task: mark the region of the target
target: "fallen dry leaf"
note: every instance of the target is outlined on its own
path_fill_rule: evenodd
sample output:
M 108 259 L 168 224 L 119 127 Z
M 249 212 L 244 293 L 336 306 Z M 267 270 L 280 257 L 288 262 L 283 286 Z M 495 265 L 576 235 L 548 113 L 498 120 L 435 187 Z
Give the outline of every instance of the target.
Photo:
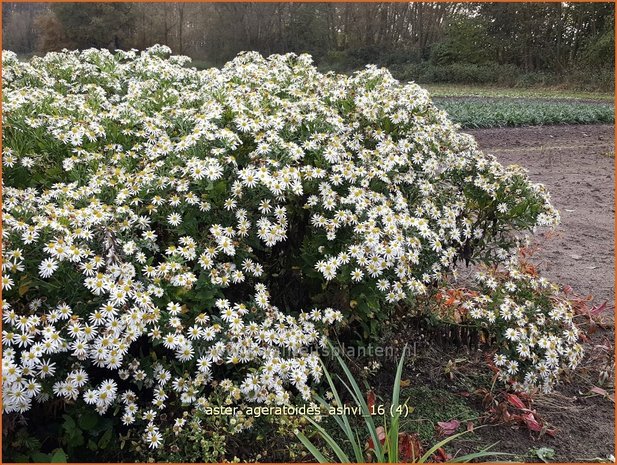
M 467 432 L 473 432 L 474 430 L 474 425 L 472 421 L 467 421 Z
M 417 434 L 404 433 L 399 433 L 398 439 L 399 445 L 399 459 L 403 462 L 414 462 L 422 456 L 422 448 L 420 440 Z
M 519 409 L 527 409 L 527 407 L 521 399 L 515 394 L 507 393 L 506 397 L 509 403 L 513 406 Z
M 460 421 L 456 420 L 457 419 L 453 419 L 447 422 L 437 422 L 437 434 L 444 436 L 449 436 L 455 433 L 460 426 Z

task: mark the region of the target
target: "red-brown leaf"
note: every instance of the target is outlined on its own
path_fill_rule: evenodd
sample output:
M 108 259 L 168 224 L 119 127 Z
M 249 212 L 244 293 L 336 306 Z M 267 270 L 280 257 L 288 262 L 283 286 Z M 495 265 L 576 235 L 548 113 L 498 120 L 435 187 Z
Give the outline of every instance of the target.
M 510 393 L 506 395 L 506 397 L 509 403 L 513 406 L 519 409 L 527 409 L 527 407 L 523 401 L 515 394 Z
M 370 390 L 367 394 L 367 401 L 369 412 L 371 415 L 373 413 L 376 400 L 376 396 L 374 392 L 375 391 Z
M 522 419 L 529 430 L 536 432 L 541 432 L 542 430 L 542 425 L 538 422 L 533 414 L 534 413 L 529 412 L 522 415 L 521 414 L 521 419 Z
M 439 448 L 433 456 L 433 461 L 436 462 L 446 462 L 452 459 L 452 457 L 450 454 L 446 453 L 444 449 L 443 448 Z
M 474 425 L 472 421 L 467 421 L 467 432 L 473 432 L 474 430 Z
M 552 437 L 555 437 L 557 430 L 553 428 L 548 428 L 545 430 L 546 434 L 547 434 Z
M 422 454 L 422 449 L 421 444 L 419 438 L 417 434 L 403 433 L 399 433 L 398 439 L 399 453 L 399 459 L 403 462 L 415 462 Z
M 595 306 L 590 309 L 589 313 L 593 315 L 596 315 L 605 312 L 608 308 L 608 304 L 607 306 L 608 301 L 605 301 L 604 303 L 598 306 Z
M 457 419 L 453 419 L 447 422 L 437 422 L 437 431 L 439 435 L 446 436 L 450 436 L 456 432 L 460 425 L 460 421 L 456 420 Z

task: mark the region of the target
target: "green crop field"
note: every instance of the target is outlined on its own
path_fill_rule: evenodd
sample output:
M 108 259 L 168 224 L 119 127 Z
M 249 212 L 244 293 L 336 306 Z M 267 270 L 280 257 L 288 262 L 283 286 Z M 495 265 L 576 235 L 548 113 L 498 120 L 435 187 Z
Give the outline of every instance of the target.
M 465 128 L 482 128 L 566 124 L 595 124 L 602 123 L 606 124 L 614 122 L 614 107 L 611 102 L 567 99 L 514 98 L 510 97 L 499 98 L 491 97 L 443 97 L 435 96 L 433 100 L 438 107 L 446 111 L 453 120 Z

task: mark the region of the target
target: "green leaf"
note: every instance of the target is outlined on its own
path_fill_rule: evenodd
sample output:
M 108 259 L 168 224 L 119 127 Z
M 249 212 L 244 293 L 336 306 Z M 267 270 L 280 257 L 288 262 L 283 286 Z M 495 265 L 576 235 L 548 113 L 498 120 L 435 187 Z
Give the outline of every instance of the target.
M 390 446 L 390 453 L 389 457 L 390 462 L 395 463 L 399 461 L 398 451 L 399 421 L 400 413 L 399 413 L 401 381 L 404 364 L 405 355 L 407 351 L 407 345 L 405 345 L 403 349 L 403 353 L 398 364 L 393 389 L 392 400 L 391 404 L 395 412 L 391 421 L 391 425 L 388 438 Z
M 78 419 L 78 423 L 79 427 L 83 430 L 88 431 L 92 430 L 97 424 L 100 417 L 95 413 L 91 411 L 85 411 Z
M 343 463 L 350 463 L 350 459 L 340 447 L 334 439 L 327 433 L 325 429 L 312 419 L 309 417 L 305 417 L 317 430 L 321 436 L 335 453 L 342 464 Z
M 329 463 L 329 460 L 325 458 L 321 452 L 317 448 L 303 433 L 297 432 L 296 435 L 302 443 L 320 463 Z
M 98 444 L 99 448 L 104 449 L 108 446 L 111 440 L 112 436 L 112 430 L 108 429 L 103 435 L 99 441 Z
M 50 455 L 39 452 L 35 452 L 31 453 L 32 462 L 43 463 L 49 463 L 50 461 Z
M 498 452 L 493 452 L 487 451 L 489 452 L 480 451 L 482 452 L 473 453 L 451 459 L 448 463 L 465 463 L 469 462 L 478 458 L 483 458 L 485 457 L 502 455 L 514 456 L 515 454 L 506 453 Z M 494 460 L 490 462 L 495 463 Z
M 542 447 L 537 449 L 533 449 L 532 452 L 541 460 L 546 463 L 548 463 L 550 459 L 554 458 L 555 452 L 555 450 L 551 448 L 546 447 Z
M 94 436 L 98 436 L 110 429 L 113 429 L 113 421 L 108 418 L 99 417 L 99 419 L 96 425 L 92 430 L 88 431 L 89 435 Z
M 82 446 L 85 442 L 84 435 L 83 437 L 83 433 L 81 430 L 76 428 L 70 433 L 67 442 L 69 446 L 73 447 L 77 447 Z
M 73 431 L 77 428 L 77 425 L 75 421 L 72 417 L 67 414 L 66 414 L 64 415 L 63 416 L 64 420 L 63 428 L 69 433 Z
M 67 456 L 63 449 L 59 448 L 52 451 L 51 459 L 50 462 L 53 463 L 66 463 L 67 461 Z
M 341 379 L 341 381 L 348 391 L 356 403 L 362 410 L 364 420 L 374 445 L 374 450 L 377 462 L 384 462 L 384 452 L 378 437 L 377 429 L 374 422 L 366 402 L 364 398 L 364 394 L 358 385 L 351 372 L 338 352 L 330 342 L 328 342 L 328 348 L 334 355 L 345 374 L 349 382 L 349 386 Z

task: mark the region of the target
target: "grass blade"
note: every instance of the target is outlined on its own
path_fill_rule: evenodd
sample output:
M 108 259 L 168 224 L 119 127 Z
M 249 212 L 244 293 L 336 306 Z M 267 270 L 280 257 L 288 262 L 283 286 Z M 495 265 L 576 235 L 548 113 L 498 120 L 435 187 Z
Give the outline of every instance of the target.
M 439 449 L 453 440 L 463 435 L 468 433 L 468 431 L 463 431 L 463 432 L 452 435 L 439 442 L 430 448 L 418 461 L 418 463 L 425 463 L 429 459 L 431 455 Z
M 399 422 L 400 414 L 399 410 L 400 404 L 400 391 L 402 374 L 405 356 L 407 349 L 407 345 L 405 345 L 403 349 L 403 353 L 400 358 L 397 368 L 393 389 L 391 407 L 393 411 L 389 432 L 387 436 L 388 438 L 388 460 L 392 463 L 398 463 L 399 459 L 399 449 L 398 445 L 399 427 Z
M 304 434 L 300 432 L 296 432 L 296 435 L 301 442 L 320 463 L 329 463 L 329 460 L 325 458 L 321 452 L 317 448 Z
M 514 456 L 514 454 L 499 452 L 481 451 L 481 452 L 466 454 L 466 455 L 454 458 L 448 461 L 450 463 L 465 463 L 475 459 L 480 458 L 492 456 L 501 456 L 505 455 Z M 508 462 L 503 462 L 506 463 Z
M 344 414 L 340 416 L 336 415 L 334 416 L 335 420 L 344 433 L 351 444 L 357 461 L 360 464 L 363 460 L 364 456 L 362 446 L 358 440 L 357 442 L 357 434 L 354 434 L 353 430 L 347 417 L 348 416 Z M 342 401 L 330 374 L 324 364 L 321 361 L 322 368 L 332 392 L 334 398 L 339 406 L 343 406 Z M 325 400 L 320 397 L 316 397 L 324 408 L 329 408 L 329 406 Z
M 340 355 L 334 348 L 330 342 L 327 343 L 330 349 L 335 356 L 339 364 L 343 370 L 349 382 L 350 386 L 348 386 L 341 378 L 341 381 L 348 390 L 363 413 L 363 417 L 367 426 L 374 445 L 374 451 L 378 462 L 384 462 L 384 457 L 383 450 L 380 443 L 374 422 L 362 392 L 349 369 Z
M 351 462 L 348 456 L 340 447 L 337 443 L 322 426 L 317 423 L 316 421 L 309 417 L 305 417 L 317 430 L 321 436 L 326 442 L 337 456 L 341 463 L 349 463 Z

